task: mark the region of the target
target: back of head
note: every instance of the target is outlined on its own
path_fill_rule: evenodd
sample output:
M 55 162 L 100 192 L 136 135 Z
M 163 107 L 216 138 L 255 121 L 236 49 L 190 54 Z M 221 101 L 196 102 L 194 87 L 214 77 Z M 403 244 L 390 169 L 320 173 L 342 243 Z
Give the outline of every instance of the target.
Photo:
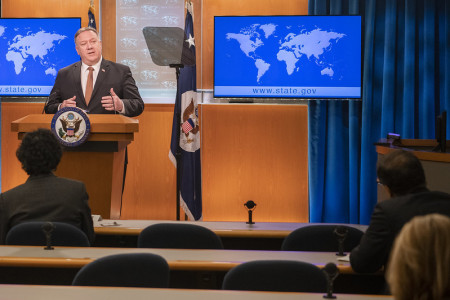
M 396 239 L 390 259 L 386 276 L 392 293 L 395 299 L 400 300 L 431 299 L 435 300 L 446 299 L 450 296 L 450 273 L 448 269 L 450 265 L 450 218 L 439 213 L 416 217 L 406 224 Z
M 385 155 L 378 161 L 377 168 L 377 175 L 380 183 L 388 187 L 394 196 L 399 196 L 408 194 L 419 188 L 425 188 L 426 186 L 425 174 L 420 161 L 415 155 L 408 151 L 402 150 L 395 150 Z
M 48 174 L 55 170 L 56 170 L 62 156 L 62 149 L 60 144 L 57 139 L 51 131 L 46 129 L 39 129 L 37 130 L 26 134 L 16 152 L 16 156 L 21 163 L 23 168 L 28 175 L 37 175 Z

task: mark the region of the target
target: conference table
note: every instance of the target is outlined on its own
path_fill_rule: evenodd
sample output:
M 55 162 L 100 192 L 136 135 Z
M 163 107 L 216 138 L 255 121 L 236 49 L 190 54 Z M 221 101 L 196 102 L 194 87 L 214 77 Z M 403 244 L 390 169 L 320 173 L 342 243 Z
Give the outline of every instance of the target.
M 284 222 L 255 222 L 255 224 L 248 224 L 245 222 L 221 222 L 199 221 L 183 221 L 161 220 L 103 220 L 99 221 L 94 221 L 94 228 L 96 235 L 96 241 L 94 246 L 105 247 L 136 247 L 138 234 L 148 226 L 161 223 L 178 223 L 199 225 L 207 228 L 211 230 L 221 237 L 225 249 L 241 249 L 264 250 L 280 250 L 284 238 L 290 233 L 296 229 L 307 226 L 314 225 L 344 225 L 356 228 L 364 232 L 368 227 L 365 225 L 352 224 L 322 223 L 306 223 Z
M 0 293 L 2 299 L 15 300 L 40 300 L 57 299 L 74 300 L 85 299 L 108 300 L 121 300 L 125 299 L 142 300 L 154 299 L 152 300 L 208 300 L 212 299 L 219 300 L 231 299 L 236 300 L 296 300 L 300 299 L 307 300 L 316 300 L 323 299 L 324 294 L 283 292 L 265 292 L 243 291 L 205 290 L 171 289 L 142 288 L 102 287 L 84 287 L 62 286 L 0 285 Z M 337 299 L 360 300 L 390 300 L 394 298 L 390 296 L 365 295 L 335 294 Z
M 382 274 L 363 275 L 355 274 L 348 261 L 341 261 L 335 252 L 308 252 L 286 251 L 240 250 L 174 249 L 128 248 L 94 247 L 54 247 L 54 250 L 46 250 L 41 246 L 0 246 L 0 283 L 45 284 L 70 284 L 77 271 L 85 265 L 100 257 L 123 253 L 151 253 L 160 255 L 167 261 L 171 271 L 171 287 L 186 288 L 220 288 L 223 277 L 231 268 L 245 262 L 257 260 L 287 260 L 309 262 L 321 268 L 330 262 L 336 263 L 341 275 L 337 278 L 342 281 L 341 290 L 336 285 L 336 291 L 361 293 L 374 290 L 379 293 L 380 288 L 373 285 L 375 279 L 381 284 L 385 283 Z M 358 282 L 357 287 L 354 282 Z

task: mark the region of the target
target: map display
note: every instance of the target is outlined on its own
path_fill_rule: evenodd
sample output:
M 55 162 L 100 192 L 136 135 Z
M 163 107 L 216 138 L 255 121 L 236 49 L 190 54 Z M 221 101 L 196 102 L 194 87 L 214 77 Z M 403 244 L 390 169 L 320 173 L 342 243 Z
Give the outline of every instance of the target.
M 48 96 L 55 81 L 58 70 L 80 60 L 75 48 L 74 39 L 75 32 L 80 28 L 81 22 L 80 18 L 76 18 L 64 19 L 61 18 L 57 19 L 0 19 L 0 95 L 17 96 Z
M 214 68 L 214 97 L 223 97 L 330 98 L 359 98 L 361 94 L 361 16 L 222 16 L 215 17 Z

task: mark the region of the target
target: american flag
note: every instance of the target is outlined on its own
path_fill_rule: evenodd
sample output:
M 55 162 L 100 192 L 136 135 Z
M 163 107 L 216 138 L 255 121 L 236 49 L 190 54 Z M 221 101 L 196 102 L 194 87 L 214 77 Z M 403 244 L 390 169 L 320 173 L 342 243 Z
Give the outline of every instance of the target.
M 96 29 L 97 29 L 95 18 L 94 1 L 92 0 L 90 0 L 90 4 L 88 12 L 88 27 L 90 27 Z
M 190 132 L 194 127 L 194 121 L 193 123 L 192 119 L 188 119 L 187 121 L 183 123 L 182 128 L 184 133 L 186 134 Z

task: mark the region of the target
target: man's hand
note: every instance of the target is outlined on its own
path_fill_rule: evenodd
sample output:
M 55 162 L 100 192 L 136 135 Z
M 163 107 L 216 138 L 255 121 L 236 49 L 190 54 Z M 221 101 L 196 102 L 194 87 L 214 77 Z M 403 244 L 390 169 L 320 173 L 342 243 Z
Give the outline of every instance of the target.
M 62 109 L 60 108 L 69 107 L 76 107 L 76 100 L 75 102 L 76 96 L 73 96 L 73 97 L 63 101 L 60 106 L 59 108 Z
M 112 111 L 115 109 L 115 110 L 119 112 L 122 111 L 123 107 L 123 103 L 121 99 L 116 95 L 112 87 L 110 90 L 110 96 L 103 96 L 101 101 L 102 105 L 105 109 L 105 110 Z M 113 102 L 114 100 L 114 104 Z

